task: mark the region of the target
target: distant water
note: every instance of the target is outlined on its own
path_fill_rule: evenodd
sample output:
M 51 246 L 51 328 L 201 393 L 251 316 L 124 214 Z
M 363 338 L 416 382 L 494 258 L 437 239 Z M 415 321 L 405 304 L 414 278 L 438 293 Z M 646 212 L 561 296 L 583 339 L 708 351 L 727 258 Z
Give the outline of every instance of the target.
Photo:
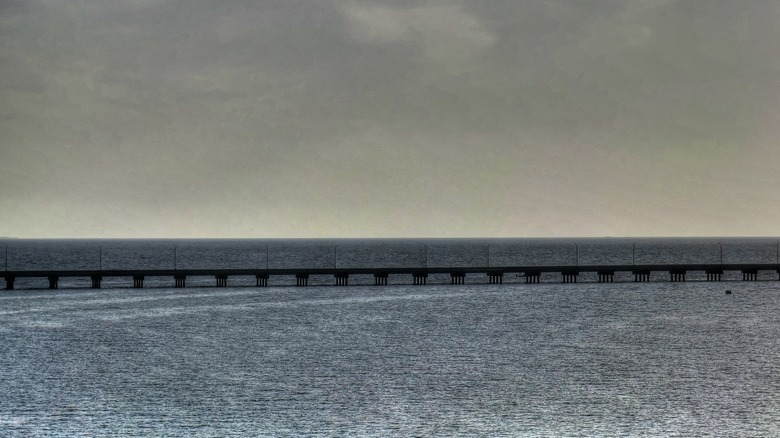
M 780 300 L 777 273 L 765 272 L 760 282 L 596 283 L 561 284 L 556 275 L 535 286 L 508 277 L 509 284 L 490 286 L 482 276 L 467 277 L 467 285 L 452 285 L 442 276 L 427 286 L 412 286 L 406 277 L 391 278 L 390 286 L 372 286 L 372 277 L 350 279 L 351 287 L 333 287 L 333 278 L 321 277 L 305 288 L 288 287 L 288 278 L 266 288 L 245 287 L 211 288 L 214 279 L 201 278 L 185 289 L 170 289 L 170 279 L 160 279 L 149 289 L 131 289 L 127 279 L 113 279 L 100 290 L 81 289 L 89 284 L 79 279 L 63 280 L 59 291 L 39 290 L 35 279 L 16 284 L 27 289 L 0 292 L 0 436 L 444 436 L 780 436 Z M 777 243 L 773 239 L 584 240 L 348 241 L 9 241 L 9 269 L 94 269 L 93 263 L 165 268 L 173 263 L 173 245 L 181 267 L 260 266 L 284 267 L 315 263 L 349 266 L 376 263 L 406 265 L 428 262 L 430 266 L 449 264 L 481 264 L 489 246 L 491 264 L 560 263 L 569 259 L 581 264 L 622 263 L 662 263 L 719 260 L 722 246 L 724 262 L 774 263 Z M 230 286 L 255 283 L 237 277 Z
M 117 269 L 296 268 L 437 267 L 500 266 L 640 264 L 705 263 L 776 263 L 780 261 L 779 238 L 671 239 L 603 239 L 374 239 L 178 240 L 0 240 L 0 270 L 54 270 L 58 269 L 77 270 Z M 18 278 L 15 287 L 24 289 L 49 287 L 47 279 Z M 89 287 L 89 278 L 74 279 L 62 278 L 59 287 Z M 103 283 L 104 287 L 126 287 L 132 285 L 132 279 L 106 278 Z M 164 287 L 173 285 L 173 278 L 160 279 L 146 278 L 145 286 Z M 188 278 L 187 286 L 214 286 L 214 278 Z M 235 277 L 230 279 L 230 285 L 251 285 L 255 283 L 254 277 Z M 272 278 L 271 285 L 295 285 L 294 278 Z M 334 284 L 333 277 L 311 278 L 310 284 Z M 352 277 L 349 283 L 373 284 L 373 277 Z M 467 277 L 467 283 L 486 283 L 488 277 Z M 775 272 L 760 272 L 760 279 L 777 278 Z M 406 278 L 390 278 L 391 283 L 406 284 L 411 280 Z M 429 282 L 449 282 L 448 276 L 430 278 Z M 546 280 L 560 282 L 559 274 L 550 274 Z M 690 273 L 688 279 L 703 277 L 704 273 Z M 595 280 L 586 274 L 580 277 L 581 281 Z M 669 277 L 667 273 L 657 273 L 657 279 Z M 618 275 L 616 281 L 629 280 Z M 733 280 L 742 274 L 731 273 Z

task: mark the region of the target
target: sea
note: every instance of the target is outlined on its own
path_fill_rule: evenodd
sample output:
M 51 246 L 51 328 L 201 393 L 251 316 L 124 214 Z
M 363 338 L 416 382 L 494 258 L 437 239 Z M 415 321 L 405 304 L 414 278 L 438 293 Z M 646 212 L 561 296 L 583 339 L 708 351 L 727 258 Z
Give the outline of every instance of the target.
M 650 283 L 634 283 L 632 277 L 616 274 L 614 283 L 598 283 L 595 275 L 581 274 L 576 284 L 563 284 L 559 274 L 545 274 L 540 284 L 526 284 L 522 278 L 506 272 L 503 284 L 490 284 L 486 275 L 468 275 L 464 284 L 452 285 L 449 276 L 430 276 L 427 285 L 413 285 L 411 275 L 391 275 L 387 286 L 374 286 L 372 276 L 351 276 L 349 286 L 336 286 L 332 276 L 312 276 L 307 287 L 295 287 L 295 277 L 271 277 L 268 287 L 256 287 L 255 277 L 230 277 L 227 287 L 216 288 L 214 277 L 188 278 L 186 288 L 174 288 L 172 278 L 147 278 L 143 289 L 134 289 L 130 278 L 105 278 L 101 289 L 90 289 L 90 278 L 62 278 L 58 289 L 49 291 L 47 279 L 17 279 L 14 290 L 0 290 L 0 437 L 58 436 L 281 437 L 317 436 L 654 437 L 780 437 L 780 282 L 776 271 L 761 271 L 758 281 L 741 281 L 740 273 L 727 273 L 721 282 L 705 282 L 703 273 L 689 273 L 686 282 L 670 282 L 668 273 L 654 273 Z M 0 239 L 0 270 L 101 269 L 375 267 L 471 266 L 708 263 L 777 263 L 779 238 L 601 239 L 416 239 L 56 240 Z

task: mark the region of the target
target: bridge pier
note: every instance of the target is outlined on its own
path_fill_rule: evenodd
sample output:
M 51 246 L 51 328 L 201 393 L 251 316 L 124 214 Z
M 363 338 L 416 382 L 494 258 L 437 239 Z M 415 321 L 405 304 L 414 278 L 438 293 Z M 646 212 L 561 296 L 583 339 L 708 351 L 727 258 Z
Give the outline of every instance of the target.
M 413 284 L 416 285 L 425 285 L 427 284 L 427 280 L 428 274 L 426 273 L 414 273 L 413 276 Z
M 493 272 L 488 272 L 489 282 L 489 284 L 503 284 L 503 280 L 504 272 L 495 271 Z
M 136 288 L 143 288 L 144 280 L 144 276 L 133 276 L 133 287 Z
M 601 283 L 610 283 L 614 282 L 614 271 L 599 271 L 597 272 L 598 276 L 598 282 Z
M 670 281 L 673 282 L 685 282 L 686 272 L 687 271 L 670 271 Z
M 102 276 L 97 275 L 91 277 L 91 288 L 96 289 L 100 289 L 101 287 Z
M 454 272 L 456 273 L 451 273 L 451 284 L 464 284 L 465 282 L 465 275 L 467 274 L 460 272 Z
M 374 275 L 375 285 L 387 285 L 388 283 L 388 274 L 386 273 L 375 273 Z
M 184 288 L 186 284 L 186 278 L 188 278 L 184 275 L 178 275 L 174 276 L 175 283 L 175 287 L 178 288 Z
M 48 279 L 49 285 L 49 289 L 58 289 L 58 283 L 59 277 L 57 276 L 49 276 Z
M 747 270 L 742 270 L 743 281 L 757 281 L 758 277 L 758 270 L 756 269 L 745 269 Z
M 634 282 L 649 282 L 650 280 L 650 272 L 648 271 L 633 271 L 634 277 Z
M 4 277 L 6 284 L 6 290 L 13 290 L 14 288 L 15 277 L 11 276 L 6 276 Z
M 573 271 L 566 271 L 562 272 L 562 279 L 563 283 L 577 283 L 578 273 L 579 272 Z
M 336 281 L 336 285 L 339 286 L 347 286 L 348 282 L 349 274 L 343 273 L 339 273 L 334 275 Z
M 216 287 L 227 287 L 228 275 L 221 274 L 223 275 L 215 275 L 216 285 Z
M 706 273 L 706 281 L 710 282 L 713 281 L 721 281 L 721 279 L 723 272 L 722 270 L 707 270 Z
M 257 274 L 256 277 L 256 286 L 261 287 L 267 287 L 268 283 L 268 278 L 270 277 L 266 274 Z
M 309 274 L 296 274 L 296 286 L 303 287 L 308 285 Z
M 525 275 L 525 282 L 528 284 L 536 284 L 540 283 L 541 272 L 526 272 Z

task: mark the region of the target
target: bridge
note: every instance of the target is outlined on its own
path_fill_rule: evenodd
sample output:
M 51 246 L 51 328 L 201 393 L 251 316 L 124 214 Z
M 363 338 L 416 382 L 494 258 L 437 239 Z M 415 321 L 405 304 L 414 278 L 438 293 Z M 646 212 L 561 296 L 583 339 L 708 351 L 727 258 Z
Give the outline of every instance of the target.
M 534 266 L 429 267 L 379 268 L 341 268 L 229 269 L 148 269 L 114 270 L 7 270 L 2 272 L 6 290 L 13 290 L 16 279 L 24 278 L 48 279 L 49 289 L 58 289 L 60 278 L 81 278 L 88 279 L 92 288 L 100 289 L 105 278 L 127 278 L 135 288 L 143 288 L 145 278 L 171 278 L 173 287 L 186 287 L 187 277 L 214 277 L 216 287 L 227 287 L 230 277 L 245 276 L 255 276 L 257 287 L 267 287 L 272 278 L 295 276 L 297 286 L 307 286 L 310 276 L 318 275 L 333 276 L 335 286 L 348 286 L 350 276 L 365 275 L 374 276 L 374 284 L 378 286 L 387 285 L 389 275 L 408 277 L 412 285 L 425 285 L 430 274 L 449 274 L 452 284 L 464 284 L 466 276 L 482 276 L 490 284 L 503 284 L 505 276 L 514 275 L 522 278 L 528 284 L 539 284 L 542 274 L 559 276 L 561 283 L 577 283 L 580 274 L 594 275 L 599 283 L 613 283 L 616 274 L 622 274 L 635 282 L 649 282 L 653 273 L 655 279 L 661 273 L 672 282 L 684 282 L 689 273 L 704 273 L 707 281 L 722 281 L 725 272 L 740 274 L 743 281 L 758 281 L 758 271 L 772 271 L 780 275 L 780 263 L 764 264 L 668 264 L 646 265 L 600 265 L 586 266 L 578 265 Z

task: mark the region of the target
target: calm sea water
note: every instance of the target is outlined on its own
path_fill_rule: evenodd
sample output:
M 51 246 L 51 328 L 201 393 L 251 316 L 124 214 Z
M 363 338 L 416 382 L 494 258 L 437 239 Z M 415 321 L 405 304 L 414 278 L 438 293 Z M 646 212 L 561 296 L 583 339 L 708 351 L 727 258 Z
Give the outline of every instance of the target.
M 527 285 L 510 276 L 504 285 L 490 285 L 481 276 L 467 277 L 466 285 L 450 285 L 448 277 L 432 278 L 428 286 L 410 286 L 411 278 L 392 278 L 390 286 L 373 286 L 373 277 L 351 279 L 350 287 L 333 287 L 333 278 L 313 278 L 308 288 L 288 287 L 290 279 L 272 280 L 269 288 L 239 287 L 255 279 L 230 278 L 230 288 L 212 288 L 213 278 L 188 280 L 188 289 L 170 289 L 172 279 L 147 280 L 148 289 L 131 289 L 128 279 L 113 279 L 100 290 L 85 289 L 88 279 L 61 280 L 61 290 L 41 290 L 37 279 L 16 283 L 22 290 L 0 292 L 0 436 L 545 436 L 780 436 L 780 283 L 775 272 L 763 272 L 761 282 L 595 283 L 561 284 L 555 275 L 539 285 Z M 777 244 L 773 239 L 601 240 L 467 241 L 10 241 L 8 269 L 93 268 L 95 263 L 165 268 L 173 264 L 173 247 L 180 267 L 272 266 L 361 266 L 374 263 L 399 266 L 429 262 L 430 266 L 449 264 L 511 264 L 576 262 L 583 264 L 638 262 L 717 261 L 723 248 L 724 262 L 775 262 Z

